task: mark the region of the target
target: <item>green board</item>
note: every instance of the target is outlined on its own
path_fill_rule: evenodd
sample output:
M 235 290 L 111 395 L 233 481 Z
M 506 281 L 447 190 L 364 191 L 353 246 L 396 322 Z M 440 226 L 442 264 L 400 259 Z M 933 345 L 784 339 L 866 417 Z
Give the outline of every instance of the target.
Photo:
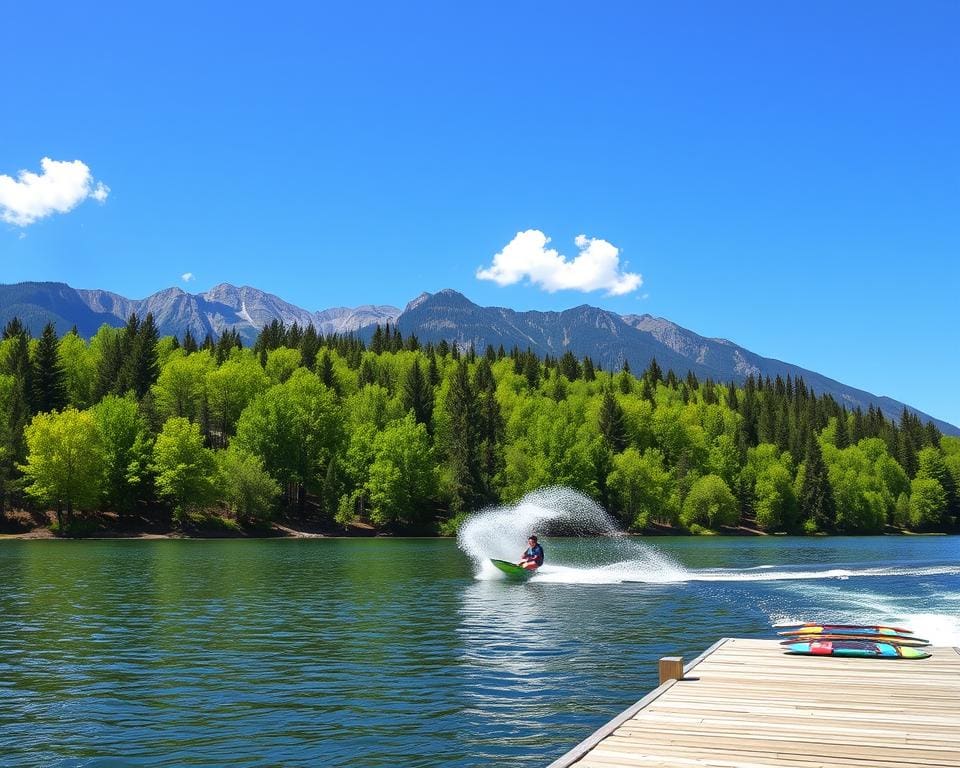
M 534 570 L 526 569 L 514 563 L 507 561 L 495 559 L 491 559 L 492 564 L 508 576 L 515 579 L 526 579 L 533 575 Z

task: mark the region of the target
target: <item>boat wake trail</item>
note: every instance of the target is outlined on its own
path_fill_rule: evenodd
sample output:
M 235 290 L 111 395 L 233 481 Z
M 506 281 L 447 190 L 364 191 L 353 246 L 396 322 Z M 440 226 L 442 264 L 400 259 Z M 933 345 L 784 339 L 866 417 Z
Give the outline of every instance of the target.
M 499 580 L 505 576 L 490 563 L 491 558 L 516 561 L 529 535 L 567 537 L 548 542 L 546 562 L 530 581 L 540 583 L 591 584 L 642 583 L 661 584 L 696 582 L 773 582 L 835 580 L 886 577 L 927 577 L 960 575 L 960 564 L 929 562 L 872 567 L 863 564 L 787 565 L 768 565 L 751 568 L 687 568 L 651 543 L 626 536 L 604 509 L 583 494 L 565 487 L 548 487 L 529 493 L 515 504 L 489 507 L 471 515 L 461 527 L 458 536 L 458 545 L 473 561 L 477 580 Z
M 585 495 L 565 487 L 547 487 L 527 494 L 517 504 L 490 507 L 474 514 L 460 527 L 457 544 L 475 563 L 477 579 L 500 579 L 504 575 L 489 563 L 491 558 L 516 561 L 529 535 L 580 537 L 585 546 L 578 548 L 576 539 L 564 542 L 562 559 L 576 562 L 577 566 L 558 564 L 556 548 L 548 551 L 545 563 L 531 581 L 582 584 L 619 583 L 632 580 L 659 583 L 684 581 L 687 571 L 683 566 L 651 545 L 626 537 L 609 514 Z M 595 537 L 606 537 L 599 563 Z
M 923 564 L 925 565 L 886 567 L 839 567 L 834 565 L 818 569 L 806 567 L 799 569 L 794 566 L 765 566 L 761 569 L 708 569 L 692 570 L 688 572 L 687 581 L 729 582 L 798 581 L 802 580 L 843 579 L 866 577 L 912 577 L 954 575 L 960 575 L 960 566 L 945 564 Z

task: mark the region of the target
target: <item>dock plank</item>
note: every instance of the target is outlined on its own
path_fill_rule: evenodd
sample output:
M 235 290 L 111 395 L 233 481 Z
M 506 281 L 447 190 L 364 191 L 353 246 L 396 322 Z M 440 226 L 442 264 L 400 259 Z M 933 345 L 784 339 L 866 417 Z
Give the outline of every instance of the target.
M 684 679 L 663 684 L 548 767 L 554 768 L 904 768 L 924 766 L 960 767 L 960 651 L 953 648 L 932 648 L 929 660 L 895 660 L 787 656 L 776 640 L 730 639 L 720 641 L 686 667 Z

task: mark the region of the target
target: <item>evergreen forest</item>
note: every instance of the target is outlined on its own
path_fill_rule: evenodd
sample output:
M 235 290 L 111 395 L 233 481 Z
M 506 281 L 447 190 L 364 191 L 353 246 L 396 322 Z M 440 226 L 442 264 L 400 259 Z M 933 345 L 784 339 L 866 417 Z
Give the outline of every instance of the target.
M 72 331 L 60 337 L 51 324 L 35 339 L 16 318 L 5 326 L 0 348 L 0 513 L 54 514 L 49 525 L 61 535 L 85 535 L 105 528 L 172 527 L 186 532 L 215 529 L 265 533 L 278 521 L 333 533 L 357 526 L 393 533 L 452 533 L 466 514 L 490 504 L 515 501 L 531 490 L 550 485 L 572 486 L 595 499 L 631 531 L 704 533 L 748 531 L 808 533 L 956 532 L 960 510 L 960 438 L 945 436 L 906 411 L 893 421 L 874 408 L 852 410 L 809 389 L 802 380 L 748 378 L 743 385 L 699 380 L 692 373 L 663 371 L 654 359 L 645 371 L 603 371 L 588 357 L 538 357 L 527 349 L 466 349 L 444 342 L 424 346 L 389 326 L 377 329 L 367 344 L 355 336 L 322 336 L 312 327 L 267 325 L 250 349 L 231 331 L 217 339 L 160 337 L 150 315 L 119 328 L 104 326 L 88 341 Z

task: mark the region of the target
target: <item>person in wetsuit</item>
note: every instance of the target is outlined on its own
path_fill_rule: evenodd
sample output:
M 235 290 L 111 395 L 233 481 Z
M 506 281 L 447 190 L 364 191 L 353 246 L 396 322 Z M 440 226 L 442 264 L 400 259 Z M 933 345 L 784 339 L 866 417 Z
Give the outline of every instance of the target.
M 544 558 L 544 552 L 542 546 L 539 544 L 536 536 L 532 535 L 527 539 L 528 547 L 522 555 L 519 565 L 526 569 L 534 569 L 538 568 L 542 565 Z

